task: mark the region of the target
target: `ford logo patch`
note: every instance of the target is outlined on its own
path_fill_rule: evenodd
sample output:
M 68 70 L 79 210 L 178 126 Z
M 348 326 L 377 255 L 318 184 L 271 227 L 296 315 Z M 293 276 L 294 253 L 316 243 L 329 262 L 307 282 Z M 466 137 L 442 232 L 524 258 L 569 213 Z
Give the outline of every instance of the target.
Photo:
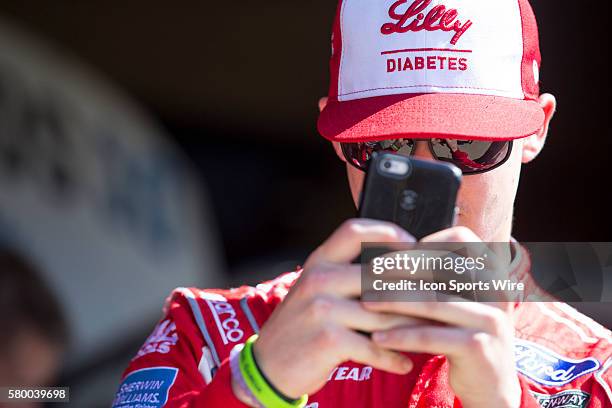
M 537 382 L 549 386 L 561 386 L 569 383 L 578 377 L 597 370 L 600 366 L 600 362 L 593 358 L 587 358 L 579 360 L 571 359 L 560 355 L 546 348 L 524 340 L 517 340 L 515 343 L 515 362 L 517 371 Z

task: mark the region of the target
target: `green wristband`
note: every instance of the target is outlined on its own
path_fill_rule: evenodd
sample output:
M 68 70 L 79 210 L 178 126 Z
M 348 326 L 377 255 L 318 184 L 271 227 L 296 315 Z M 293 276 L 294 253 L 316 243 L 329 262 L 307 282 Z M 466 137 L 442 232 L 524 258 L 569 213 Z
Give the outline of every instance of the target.
M 295 401 L 289 402 L 275 392 L 273 388 L 266 380 L 258 368 L 253 355 L 253 343 L 257 340 L 258 336 L 253 334 L 246 342 L 243 349 L 240 354 L 239 359 L 239 367 L 242 375 L 247 386 L 258 401 L 266 408 L 303 408 L 307 403 L 308 399 L 308 395 L 304 395 Z

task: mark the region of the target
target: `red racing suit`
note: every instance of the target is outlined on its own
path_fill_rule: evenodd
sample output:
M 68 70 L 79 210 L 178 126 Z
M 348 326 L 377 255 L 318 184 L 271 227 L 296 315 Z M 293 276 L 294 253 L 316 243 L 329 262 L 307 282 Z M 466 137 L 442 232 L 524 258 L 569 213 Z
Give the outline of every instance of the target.
M 299 272 L 292 272 L 260 285 L 227 290 L 205 290 L 193 288 L 178 288 L 167 299 L 162 319 L 126 369 L 112 408 L 195 407 L 246 408 L 234 395 L 231 386 L 231 375 L 228 358 L 233 347 L 244 342 L 262 326 L 299 277 Z M 596 408 L 612 407 L 612 332 L 565 304 L 564 303 L 523 303 L 516 306 L 515 351 L 516 370 L 522 389 L 521 407 Z M 448 363 L 444 356 L 407 353 L 414 363 L 414 368 L 408 375 L 396 375 L 351 362 L 343 363 L 331 373 L 325 386 L 309 398 L 308 408 L 353 408 L 358 407 L 389 408 L 460 407 L 461 403 L 453 394 L 448 381 Z M 527 260 L 521 268 L 529 268 Z

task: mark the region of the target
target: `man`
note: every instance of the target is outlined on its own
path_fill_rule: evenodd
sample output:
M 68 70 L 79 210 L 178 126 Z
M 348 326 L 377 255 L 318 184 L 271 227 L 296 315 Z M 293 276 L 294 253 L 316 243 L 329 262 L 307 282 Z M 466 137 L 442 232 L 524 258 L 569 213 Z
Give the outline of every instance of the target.
M 412 235 L 394 225 L 371 220 L 349 220 L 339 227 L 307 260 L 303 269 L 258 286 L 227 290 L 177 289 L 167 301 L 164 318 L 128 367 L 113 406 L 125 407 L 146 401 L 149 406 L 185 407 L 304 406 L 305 394 L 310 408 L 349 407 L 599 407 L 610 406 L 612 352 L 610 331 L 561 303 L 492 304 L 439 302 L 360 302 L 360 266 L 351 264 L 363 242 L 414 242 Z M 527 0 L 467 1 L 395 0 L 342 0 L 339 5 L 333 31 L 330 96 L 320 101 L 319 129 L 347 164 L 348 178 L 355 204 L 361 191 L 366 167 L 373 151 L 388 150 L 399 140 L 400 152 L 424 159 L 453 162 L 465 175 L 459 197 L 457 226 L 423 238 L 423 242 L 511 242 L 513 205 L 522 164 L 532 161 L 543 147 L 556 104 L 552 95 L 539 95 L 540 57 L 535 17 Z M 507 245 L 497 255 L 526 274 L 530 262 L 518 245 Z

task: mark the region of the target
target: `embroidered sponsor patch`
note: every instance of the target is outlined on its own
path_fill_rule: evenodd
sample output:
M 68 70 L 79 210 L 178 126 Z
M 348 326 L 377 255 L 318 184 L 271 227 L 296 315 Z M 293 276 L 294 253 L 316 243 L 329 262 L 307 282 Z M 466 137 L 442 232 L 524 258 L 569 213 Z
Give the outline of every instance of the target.
M 441 31 L 445 32 L 452 31 L 455 33 L 449 43 L 455 46 L 463 34 L 473 25 L 472 21 L 468 20 L 462 23 L 458 18 L 459 14 L 457 9 L 451 8 L 447 9 L 444 5 L 438 4 L 427 10 L 432 0 L 415 0 L 409 7 L 398 13 L 399 8 L 407 3 L 407 0 L 398 0 L 389 7 L 388 15 L 393 20 L 382 25 L 380 29 L 381 34 L 388 35 L 396 33 L 417 32 L 425 30 L 430 31 Z
M 328 381 L 356 381 L 358 382 L 370 380 L 373 368 L 369 366 L 361 367 L 357 367 L 337 366 L 332 372 L 328 378 Z
M 203 293 L 202 296 L 206 301 L 211 311 L 220 335 L 224 345 L 227 345 L 229 342 L 236 343 L 240 342 L 244 338 L 244 333 L 240 326 L 240 322 L 236 316 L 236 312 L 232 305 L 221 295 L 208 293 Z
M 590 400 L 590 394 L 577 390 L 566 390 L 553 395 L 547 395 L 531 391 L 531 393 L 543 408 L 585 408 Z
M 151 353 L 159 353 L 164 354 L 168 353 L 173 346 L 178 342 L 178 335 L 176 332 L 176 324 L 169 319 L 166 319 L 158 324 L 151 335 L 147 339 L 134 358 L 135 359 Z
M 578 377 L 597 370 L 600 366 L 599 361 L 593 358 L 588 358 L 577 360 L 562 356 L 542 346 L 523 340 L 517 340 L 515 343 L 515 363 L 517 371 L 537 382 L 549 386 L 561 386 L 569 383 Z
M 178 368 L 166 367 L 153 367 L 134 371 L 125 378 L 119 388 L 112 405 L 113 408 L 162 408 L 168 399 L 169 390 L 174 383 L 178 372 Z

